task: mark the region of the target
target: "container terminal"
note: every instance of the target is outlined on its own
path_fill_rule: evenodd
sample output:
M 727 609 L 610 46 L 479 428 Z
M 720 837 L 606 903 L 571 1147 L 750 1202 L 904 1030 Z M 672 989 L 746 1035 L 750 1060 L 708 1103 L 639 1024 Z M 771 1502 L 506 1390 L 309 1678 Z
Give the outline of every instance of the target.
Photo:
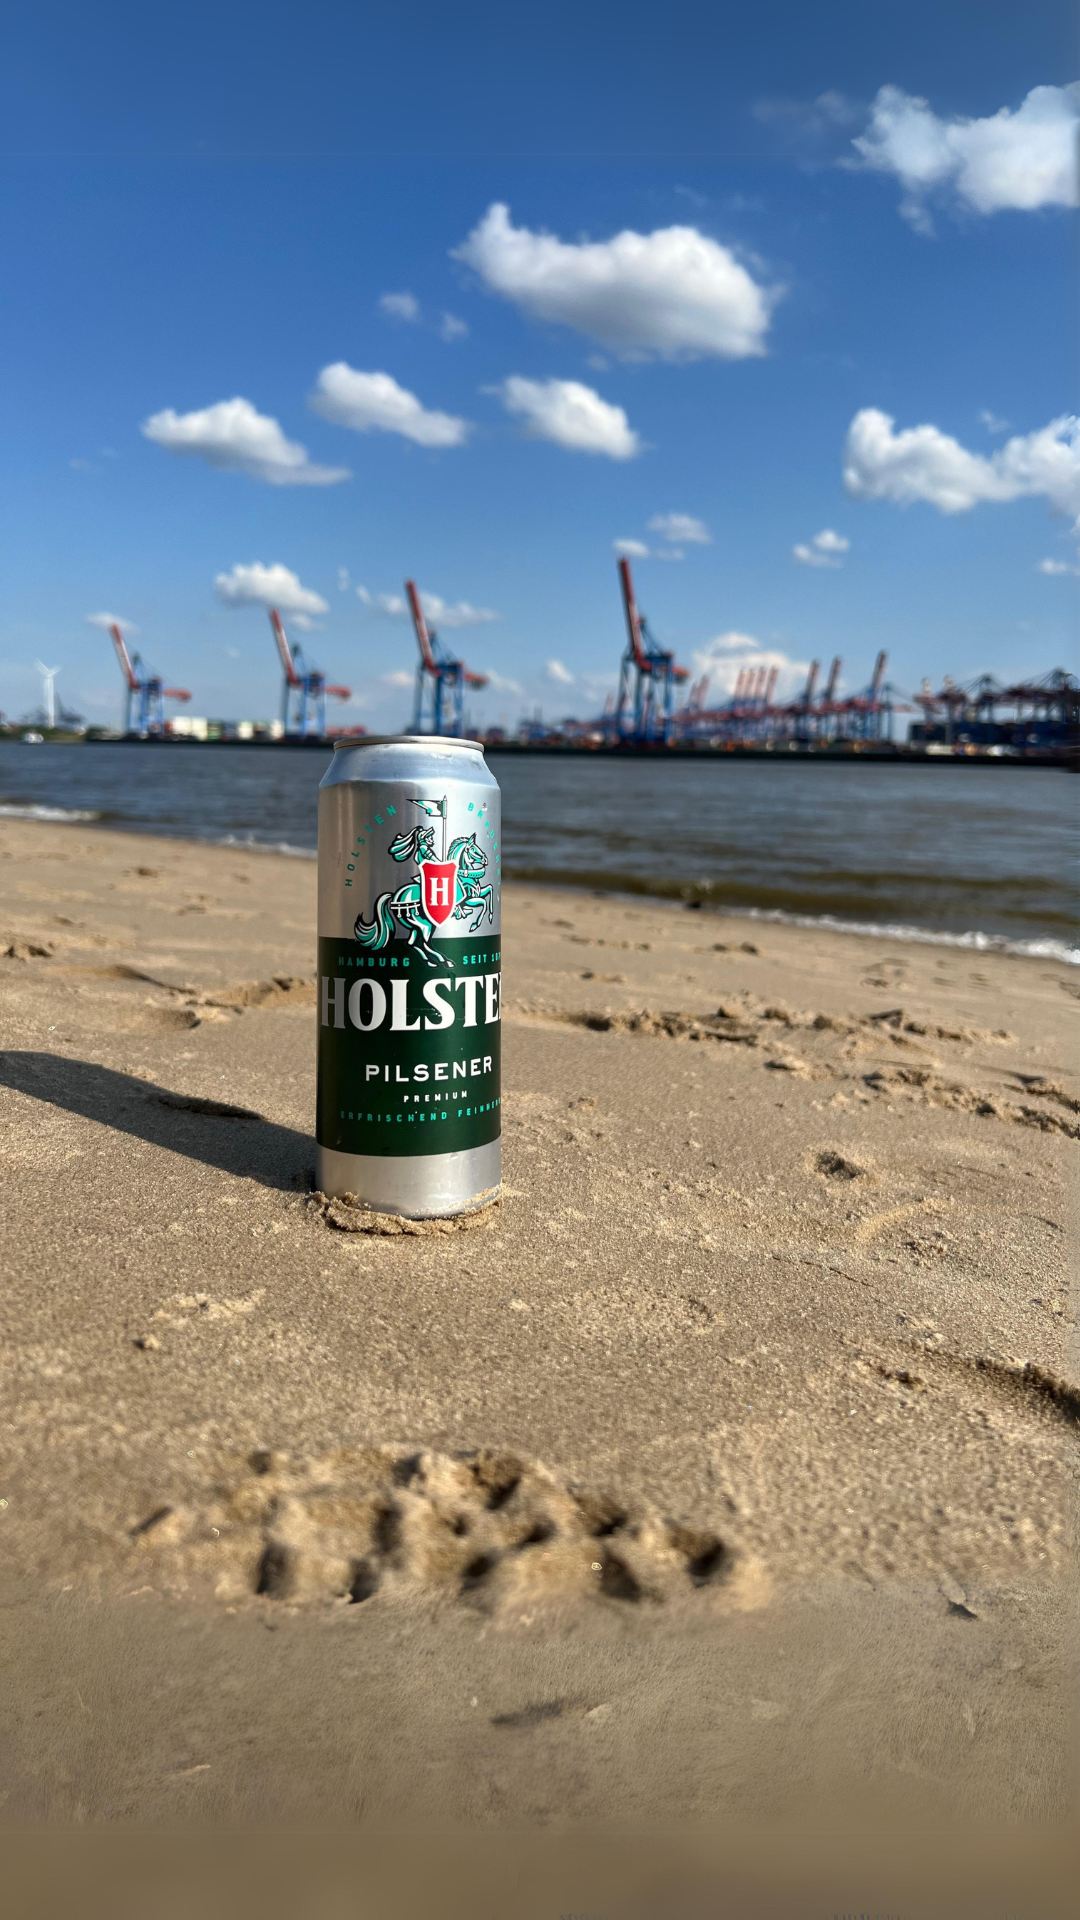
M 868 684 L 854 693 L 840 693 L 842 659 L 834 656 L 824 683 L 814 659 L 801 692 L 790 701 L 776 701 L 777 667 L 744 667 L 726 698 L 709 703 L 709 675 L 696 679 L 656 640 L 638 603 L 628 557 L 617 562 L 626 638 L 615 691 L 597 717 L 544 722 L 539 714 L 523 718 L 515 730 L 474 728 L 465 711 L 466 691 L 484 688 L 488 677 L 469 669 L 429 627 L 415 581 L 404 582 L 418 650 L 411 733 L 478 738 L 489 752 L 528 753 L 657 754 L 670 757 L 746 756 L 997 762 L 1080 767 L 1080 680 L 1062 669 L 1006 686 L 987 673 L 964 685 L 945 675 L 937 691 L 925 677 L 917 693 L 906 695 L 886 679 L 887 654 L 879 651 Z M 365 727 L 328 725 L 327 700 L 349 701 L 351 689 L 332 683 L 288 639 L 279 610 L 268 611 L 282 676 L 279 716 L 272 719 L 218 721 L 165 710 L 191 702 L 189 690 L 169 686 L 127 646 L 118 623 L 109 629 L 122 679 L 121 729 L 84 728 L 78 715 L 56 708 L 53 668 L 46 684 L 46 707 L 34 722 L 11 725 L 0 713 L 0 737 L 101 741 L 323 748 L 346 736 L 366 737 Z M 913 715 L 904 740 L 896 739 L 896 717 Z

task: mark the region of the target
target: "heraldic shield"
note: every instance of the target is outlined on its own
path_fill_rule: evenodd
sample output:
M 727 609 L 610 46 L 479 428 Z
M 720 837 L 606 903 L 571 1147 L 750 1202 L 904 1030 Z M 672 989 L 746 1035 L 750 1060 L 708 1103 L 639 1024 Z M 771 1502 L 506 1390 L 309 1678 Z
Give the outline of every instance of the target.
M 442 925 L 449 918 L 455 907 L 457 861 L 439 862 L 427 861 L 420 864 L 423 890 L 423 906 L 426 914 L 435 925 Z

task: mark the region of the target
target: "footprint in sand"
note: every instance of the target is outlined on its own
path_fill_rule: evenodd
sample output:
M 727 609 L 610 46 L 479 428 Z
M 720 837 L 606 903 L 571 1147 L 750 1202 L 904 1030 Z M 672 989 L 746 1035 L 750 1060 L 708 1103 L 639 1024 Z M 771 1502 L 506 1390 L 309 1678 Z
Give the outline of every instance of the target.
M 813 1168 L 822 1178 L 835 1182 L 846 1183 L 861 1179 L 868 1180 L 874 1178 L 870 1169 L 847 1157 L 835 1149 L 827 1148 L 818 1151 L 813 1157 Z
M 127 1526 L 136 1573 L 152 1565 L 165 1584 L 185 1589 L 206 1583 L 231 1604 L 250 1597 L 293 1602 L 365 1602 L 375 1595 L 427 1594 L 495 1612 L 548 1601 L 597 1600 L 627 1605 L 656 1604 L 714 1588 L 736 1607 L 760 1603 L 760 1577 L 743 1593 L 746 1569 L 722 1536 L 559 1477 L 535 1462 L 486 1450 L 462 1456 L 345 1447 L 312 1462 L 295 1462 L 268 1449 L 256 1449 L 183 1505 L 160 1501 Z

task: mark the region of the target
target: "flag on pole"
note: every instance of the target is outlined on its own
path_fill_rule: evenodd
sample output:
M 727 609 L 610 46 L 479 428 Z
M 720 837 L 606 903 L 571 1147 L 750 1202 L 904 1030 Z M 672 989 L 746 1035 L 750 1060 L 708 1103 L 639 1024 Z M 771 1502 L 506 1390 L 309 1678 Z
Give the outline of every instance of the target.
M 414 803 L 431 817 L 440 817 L 442 821 L 442 853 L 445 861 L 446 838 L 447 798 L 445 794 L 440 800 L 414 799 Z

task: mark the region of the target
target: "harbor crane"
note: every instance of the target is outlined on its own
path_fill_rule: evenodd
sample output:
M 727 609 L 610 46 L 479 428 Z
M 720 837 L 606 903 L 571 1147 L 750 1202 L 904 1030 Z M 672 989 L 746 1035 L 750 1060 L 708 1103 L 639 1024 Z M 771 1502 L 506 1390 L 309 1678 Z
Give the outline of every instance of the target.
M 680 716 L 683 720 L 696 718 L 704 709 L 706 697 L 710 682 L 710 676 L 706 674 L 691 684 L 685 705 L 680 711 Z
M 329 695 L 345 702 L 351 698 L 351 690 L 346 687 L 327 683 L 325 674 L 305 662 L 301 648 L 290 646 L 279 612 L 271 608 L 269 616 L 283 670 L 282 723 L 285 735 L 302 738 L 323 738 L 326 734 L 326 700 Z
M 912 737 L 939 745 L 993 747 L 1021 752 L 1029 749 L 1059 751 L 1075 743 L 1080 712 L 1080 687 L 1074 677 L 1058 668 L 1040 680 L 1003 686 L 988 673 L 960 686 L 947 674 L 936 694 L 926 678 L 914 700 L 924 716 Z M 999 708 L 1012 708 L 1012 719 L 999 719 Z
M 836 716 L 841 710 L 837 702 L 837 693 L 843 664 L 841 656 L 833 656 L 827 681 L 813 716 L 815 734 L 819 743 L 831 738 L 837 733 Z
M 1076 677 L 1061 669 L 1056 669 L 1038 681 L 1022 683 L 1003 689 L 998 696 L 1000 700 L 1015 706 L 1020 722 L 1058 730 L 1062 739 L 1074 737 L 1080 714 L 1080 689 Z M 1025 722 L 1024 708 L 1031 705 L 1030 724 Z
M 134 732 L 140 737 L 160 737 L 165 733 L 164 699 L 186 702 L 192 698 L 188 690 L 164 687 L 161 677 L 145 667 L 138 652 L 129 654 L 120 625 L 114 621 L 109 628 L 124 680 L 123 733 L 128 735 Z M 137 701 L 137 726 L 132 726 L 132 701 Z
M 462 661 L 452 656 L 435 631 L 428 627 L 415 581 L 406 580 L 405 587 L 419 649 L 412 731 L 418 734 L 427 733 L 457 738 L 462 736 L 464 724 L 464 690 L 466 686 L 477 689 L 487 686 L 487 676 L 468 670 Z
M 674 653 L 661 649 L 649 631 L 647 621 L 637 606 L 629 560 L 620 556 L 618 566 L 627 630 L 627 646 L 621 661 L 615 716 L 616 738 L 638 745 L 668 744 L 673 730 L 675 687 L 689 679 L 689 670 L 675 664 Z
M 883 650 L 878 652 L 869 688 L 839 704 L 836 711 L 847 718 L 842 722 L 842 738 L 875 741 L 891 740 L 894 710 L 893 695 L 896 690 L 884 683 L 887 655 Z
M 820 660 L 814 659 L 809 666 L 806 684 L 802 693 L 787 709 L 794 722 L 793 737 L 797 739 L 809 739 L 815 691 L 820 667 Z

